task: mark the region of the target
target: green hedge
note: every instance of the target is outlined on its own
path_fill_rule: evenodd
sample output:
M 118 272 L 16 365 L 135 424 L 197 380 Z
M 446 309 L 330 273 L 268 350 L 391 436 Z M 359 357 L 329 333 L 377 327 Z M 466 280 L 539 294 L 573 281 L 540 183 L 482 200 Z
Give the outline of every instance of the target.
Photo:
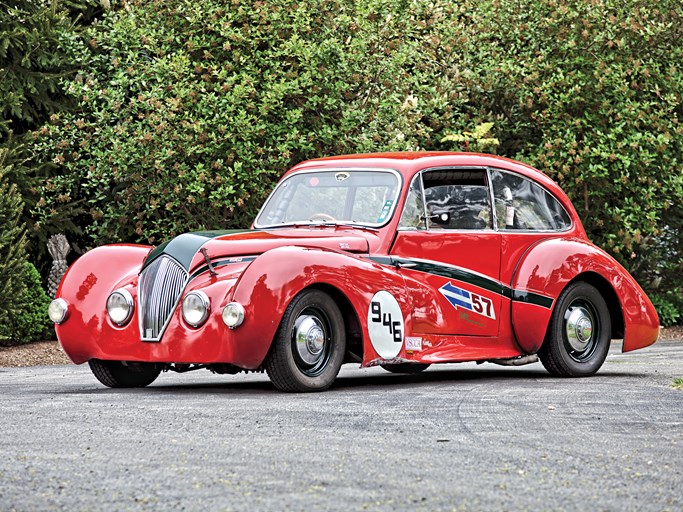
M 572 198 L 593 241 L 611 251 L 649 290 L 658 286 L 661 293 L 680 291 L 683 266 L 683 99 L 683 5 L 677 0 L 520 1 L 515 0 L 451 1 L 386 0 L 162 1 L 133 0 L 111 12 L 88 30 L 85 46 L 73 46 L 84 71 L 66 84 L 77 105 L 76 112 L 55 114 L 50 124 L 36 131 L 32 147 L 35 161 L 47 162 L 53 167 L 39 191 L 42 198 L 32 209 L 40 237 L 62 230 L 82 248 L 115 241 L 157 243 L 182 231 L 210 228 L 246 227 L 277 178 L 291 165 L 306 158 L 349 152 L 420 149 L 467 149 L 452 136 L 494 122 L 490 135 L 501 143 L 486 150 L 528 161 L 556 179 Z
M 683 268 L 683 48 L 683 4 L 678 0 L 661 0 L 655 3 L 643 0 L 553 1 L 544 2 L 493 1 L 477 15 L 483 51 L 480 72 L 470 88 L 478 92 L 475 101 L 480 113 L 494 112 L 503 153 L 522 159 L 548 173 L 570 195 L 592 240 L 612 253 L 648 287 L 680 288 Z
M 89 50 L 83 53 L 84 75 L 69 83 L 69 90 L 80 102 L 80 111 L 55 115 L 52 123 L 36 133 L 35 152 L 55 163 L 53 175 L 44 185 L 44 199 L 38 207 L 39 229 L 56 231 L 68 219 L 79 218 L 86 227 L 85 245 L 124 240 L 156 243 L 185 230 L 249 225 L 257 209 L 283 171 L 305 158 L 347 152 L 416 148 L 430 128 L 424 124 L 425 116 L 453 125 L 458 104 L 465 101 L 449 88 L 454 70 L 444 69 L 457 55 L 439 63 L 439 34 L 453 32 L 450 6 L 438 18 L 426 5 L 417 10 L 406 2 L 386 1 L 345 2 L 332 0 L 248 2 L 188 1 L 129 2 L 126 9 L 111 14 L 89 34 Z

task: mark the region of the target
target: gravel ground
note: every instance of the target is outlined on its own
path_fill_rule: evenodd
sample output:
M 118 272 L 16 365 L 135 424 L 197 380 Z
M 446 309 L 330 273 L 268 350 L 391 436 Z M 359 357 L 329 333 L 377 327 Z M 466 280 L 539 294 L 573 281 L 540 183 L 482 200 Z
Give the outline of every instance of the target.
M 672 388 L 673 379 L 683 377 L 683 342 L 663 341 L 645 349 L 622 355 L 620 342 L 613 343 L 605 365 L 596 376 L 585 379 L 552 378 L 539 363 L 519 368 L 474 364 L 436 365 L 420 375 L 394 375 L 377 368 L 361 369 L 345 366 L 332 388 L 325 393 L 299 394 L 278 393 L 264 374 L 224 376 L 199 371 L 180 375 L 166 373 L 146 389 L 109 389 L 99 384 L 85 365 L 0 368 L 0 414 L 3 436 L 0 453 L 0 511 L 220 511 L 306 511 L 429 512 L 521 510 L 658 512 L 683 511 L 683 391 Z
M 14 347 L 0 347 L 0 368 L 15 367 L 44 366 L 70 364 L 71 362 L 61 348 L 58 342 L 54 341 L 42 341 Z M 683 340 L 683 326 L 677 326 L 661 330 L 660 340 Z
M 63 351 L 57 341 L 41 341 L 13 347 L 0 347 L 0 368 L 39 366 L 58 365 L 71 364 L 70 360 Z

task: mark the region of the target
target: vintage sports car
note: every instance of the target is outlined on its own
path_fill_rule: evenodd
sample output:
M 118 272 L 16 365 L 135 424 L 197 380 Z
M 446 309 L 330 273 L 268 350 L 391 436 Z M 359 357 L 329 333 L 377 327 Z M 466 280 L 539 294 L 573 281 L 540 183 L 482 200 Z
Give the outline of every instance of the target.
M 219 374 L 266 370 L 275 387 L 283 391 L 318 391 L 330 387 L 344 363 L 359 363 L 363 367 L 379 365 L 391 372 L 417 373 L 431 364 L 473 361 L 517 365 L 540 361 L 553 376 L 591 376 L 604 364 L 611 338 L 622 338 L 624 352 L 654 344 L 659 332 L 658 315 L 638 283 L 611 257 L 590 242 L 569 199 L 551 179 L 529 166 L 505 158 L 467 153 L 397 153 L 343 156 L 302 162 L 284 175 L 249 230 L 185 233 L 157 247 L 124 244 L 99 247 L 77 259 L 64 277 L 49 312 L 63 349 L 75 363 L 88 362 L 95 376 L 107 387 L 137 387 L 151 384 L 163 370 L 182 372 L 204 368 Z

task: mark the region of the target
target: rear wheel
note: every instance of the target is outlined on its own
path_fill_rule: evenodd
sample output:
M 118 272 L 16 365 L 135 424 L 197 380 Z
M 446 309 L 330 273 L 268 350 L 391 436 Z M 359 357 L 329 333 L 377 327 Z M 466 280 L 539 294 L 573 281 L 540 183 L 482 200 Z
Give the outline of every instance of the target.
M 607 355 L 611 337 L 611 325 L 609 311 L 605 300 L 597 289 L 585 282 L 577 282 L 568 286 L 558 298 L 545 341 L 539 353 L 542 364 L 552 375 L 577 377 L 593 375 L 601 367 Z
M 282 391 L 291 392 L 300 392 L 321 391 L 329 388 L 335 379 L 343 361 L 346 343 L 343 317 L 334 300 L 322 290 L 304 290 L 293 299 L 287 308 L 264 366 L 275 387 Z
M 398 363 L 396 364 L 382 364 L 381 367 L 387 371 L 392 373 L 407 374 L 416 374 L 420 373 L 428 368 L 431 364 L 417 363 Z
M 150 363 L 124 363 L 120 361 L 110 361 L 93 359 L 88 362 L 92 372 L 99 381 L 106 386 L 113 388 L 127 388 L 144 387 L 152 383 L 157 378 L 161 371 L 161 366 L 156 364 Z

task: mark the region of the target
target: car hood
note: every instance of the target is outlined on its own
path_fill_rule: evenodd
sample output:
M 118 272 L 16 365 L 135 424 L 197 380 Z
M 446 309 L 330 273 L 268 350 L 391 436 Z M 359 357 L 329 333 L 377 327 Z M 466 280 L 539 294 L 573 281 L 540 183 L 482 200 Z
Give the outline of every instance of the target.
M 379 236 L 371 232 L 356 232 L 352 230 L 337 231 L 334 227 L 329 228 L 260 230 L 226 231 L 208 231 L 182 234 L 150 251 L 143 265 L 142 270 L 163 254 L 170 256 L 180 263 L 188 272 L 196 266 L 205 262 L 204 250 L 210 259 L 229 257 L 254 256 L 279 247 L 290 246 L 314 247 L 346 252 L 367 254 L 369 250 L 369 238 Z

